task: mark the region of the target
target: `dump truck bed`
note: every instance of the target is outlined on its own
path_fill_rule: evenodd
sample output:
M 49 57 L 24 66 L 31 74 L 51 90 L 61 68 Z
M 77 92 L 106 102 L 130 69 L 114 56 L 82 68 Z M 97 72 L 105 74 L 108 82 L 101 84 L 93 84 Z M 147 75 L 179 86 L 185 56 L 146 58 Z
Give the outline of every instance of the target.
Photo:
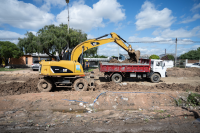
M 150 72 L 151 62 L 151 60 L 149 59 L 141 59 L 140 63 L 112 63 L 104 62 L 100 63 L 100 71 L 103 72 Z

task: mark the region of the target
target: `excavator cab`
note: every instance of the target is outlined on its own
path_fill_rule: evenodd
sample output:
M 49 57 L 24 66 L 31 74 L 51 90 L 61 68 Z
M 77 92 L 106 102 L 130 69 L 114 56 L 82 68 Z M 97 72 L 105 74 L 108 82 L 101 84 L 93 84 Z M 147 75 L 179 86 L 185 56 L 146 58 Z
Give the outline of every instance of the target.
M 61 60 L 67 60 L 71 61 L 71 54 L 73 50 L 74 49 L 69 48 L 66 50 L 65 51 L 63 55 L 63 59 Z M 78 59 L 78 61 L 82 66 L 84 70 L 84 58 L 83 54 L 81 54 Z

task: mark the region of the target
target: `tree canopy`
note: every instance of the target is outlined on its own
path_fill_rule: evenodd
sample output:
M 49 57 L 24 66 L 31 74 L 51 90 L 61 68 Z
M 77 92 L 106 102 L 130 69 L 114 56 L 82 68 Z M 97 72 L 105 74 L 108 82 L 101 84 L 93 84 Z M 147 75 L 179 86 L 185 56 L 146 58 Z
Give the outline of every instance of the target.
M 164 56 L 160 59 L 163 60 L 174 60 L 174 56 L 169 54 L 168 54 Z
M 95 48 L 88 49 L 88 50 L 84 52 L 84 57 L 96 57 L 97 55 L 97 53 L 98 47 L 93 47 Z
M 192 50 L 188 52 L 181 55 L 180 58 L 183 59 L 197 60 L 199 60 L 200 58 L 200 47 L 198 47 L 197 50 Z
M 60 58 L 61 60 L 64 49 L 65 51 L 68 45 L 70 49 L 74 47 L 80 43 L 86 40 L 87 40 L 87 34 L 83 33 L 81 30 L 69 29 L 69 34 L 68 32 L 68 28 L 67 24 L 60 24 L 59 26 L 51 25 L 44 26 L 43 28 L 38 31 L 36 36 L 31 32 L 27 32 L 25 35 L 27 36 L 24 38 L 20 38 L 19 41 L 18 45 L 22 51 L 23 50 L 26 53 L 34 53 L 36 52 L 41 53 L 45 53 L 53 58 L 55 55 L 57 51 Z
M 17 45 L 8 41 L 0 41 L 0 56 L 4 58 L 18 58 L 23 55 L 23 52 L 19 49 Z
M 154 55 L 154 54 L 150 56 L 149 59 L 160 59 L 158 55 Z

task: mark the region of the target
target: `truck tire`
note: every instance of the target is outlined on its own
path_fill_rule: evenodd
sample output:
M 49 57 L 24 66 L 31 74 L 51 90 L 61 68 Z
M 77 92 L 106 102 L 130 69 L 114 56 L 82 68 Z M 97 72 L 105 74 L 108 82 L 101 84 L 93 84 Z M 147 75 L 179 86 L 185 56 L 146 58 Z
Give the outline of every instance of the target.
M 87 91 L 88 85 L 87 81 L 85 79 L 81 78 L 80 78 L 76 80 L 75 81 L 73 85 L 73 86 L 76 92 L 77 91 Z
M 52 90 L 52 86 L 53 86 L 51 81 L 48 79 L 40 79 L 38 85 L 38 90 L 41 92 L 48 92 Z
M 116 83 L 118 83 L 122 82 L 122 76 L 120 74 L 116 73 L 112 75 L 112 81 Z
M 152 81 L 150 82 L 157 83 L 160 81 L 160 75 L 158 73 L 154 73 L 151 77 L 150 79 Z

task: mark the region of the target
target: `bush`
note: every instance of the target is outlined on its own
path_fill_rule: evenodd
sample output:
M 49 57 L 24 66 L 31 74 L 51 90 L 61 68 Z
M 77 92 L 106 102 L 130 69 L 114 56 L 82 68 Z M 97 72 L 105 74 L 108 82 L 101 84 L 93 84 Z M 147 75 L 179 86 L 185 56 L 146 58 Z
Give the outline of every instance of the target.
M 158 55 L 152 55 L 148 58 L 151 59 L 160 59 Z

